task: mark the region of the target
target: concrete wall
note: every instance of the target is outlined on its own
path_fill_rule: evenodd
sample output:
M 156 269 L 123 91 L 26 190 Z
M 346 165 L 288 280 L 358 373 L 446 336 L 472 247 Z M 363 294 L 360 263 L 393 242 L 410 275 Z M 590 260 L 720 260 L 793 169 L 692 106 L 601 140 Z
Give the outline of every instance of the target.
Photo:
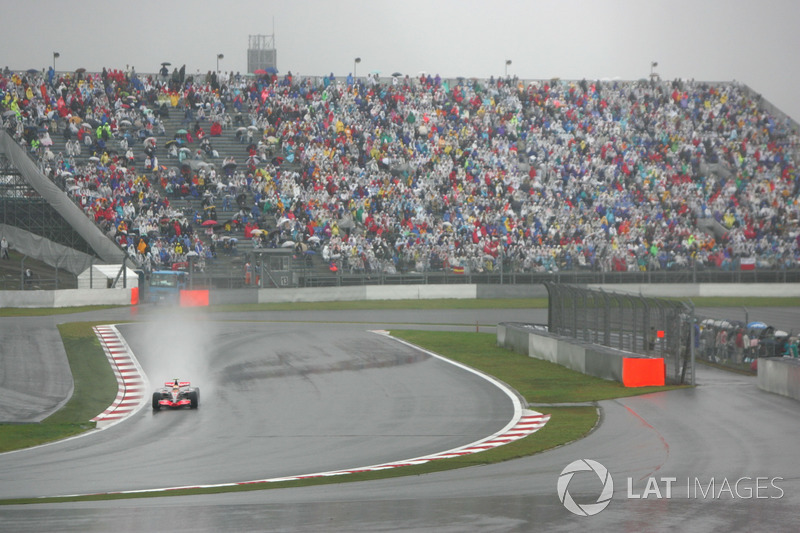
M 25 308 L 58 308 L 91 305 L 131 305 L 132 289 L 63 289 L 59 290 L 0 291 L 0 308 L 6 307 Z
M 366 300 L 372 300 L 418 299 L 476 299 L 476 284 L 465 284 L 463 285 L 384 285 L 366 286 Z
M 554 363 L 558 363 L 558 356 L 559 344 L 557 338 L 544 335 L 532 335 L 528 334 L 528 352 L 521 352 L 530 356 L 545 360 Z
M 519 353 L 527 354 L 529 338 L 528 332 L 520 328 L 508 327 L 507 324 L 502 323 L 497 325 L 497 345 L 505 347 Z
M 366 287 L 362 286 L 357 286 L 353 287 L 331 287 L 311 288 L 289 289 L 258 289 L 258 303 L 266 303 L 279 302 L 283 303 L 302 302 L 329 301 L 351 301 L 366 300 Z
M 553 336 L 543 330 L 533 329 L 522 324 L 502 323 L 497 326 L 497 344 L 521 354 L 555 363 L 575 371 L 600 378 L 625 383 L 623 371 L 625 360 L 640 359 L 639 355 L 600 346 L 579 343 L 571 339 Z M 660 378 L 663 385 L 663 373 Z M 663 360 L 658 360 L 662 362 L 659 371 L 663 365 Z
M 259 303 L 259 292 L 251 289 L 231 289 L 233 290 L 215 291 L 209 291 L 209 305 L 243 304 L 254 304 Z
M 586 363 L 587 356 L 585 347 L 577 344 L 573 344 L 562 340 L 557 340 L 557 346 L 556 363 L 575 371 L 587 374 Z
M 479 299 L 502 298 L 548 298 L 548 293 L 546 287 L 542 284 L 520 285 L 485 285 L 481 284 L 476 286 L 476 297 Z
M 623 364 L 624 356 L 619 352 L 599 346 L 593 346 L 585 351 L 585 372 L 586 374 L 610 380 L 623 382 Z
M 763 390 L 795 399 L 800 401 L 800 360 L 792 358 L 760 358 L 758 361 L 758 387 Z
M 586 284 L 589 288 L 629 294 L 641 295 L 647 297 L 666 297 L 687 298 L 710 297 L 800 297 L 800 284 L 796 283 L 777 284 L 769 283 L 708 283 L 704 284 Z
M 342 301 L 451 298 L 464 299 L 511 298 L 515 297 L 534 298 L 547 298 L 547 292 L 543 285 L 491 285 L 457 284 L 453 285 L 388 285 L 279 289 L 245 289 L 210 291 L 210 304 L 287 302 Z M 739 296 L 800 297 L 800 284 L 705 284 L 701 285 L 683 284 L 616 284 L 601 286 L 606 290 L 656 297 L 669 296 L 687 298 L 710 296 Z M 111 297 L 102 295 L 103 289 L 94 289 L 91 296 L 66 292 L 58 298 L 58 305 L 53 291 L 0 291 L 0 307 L 60 307 L 93 304 L 130 304 L 130 295 Z M 586 285 L 593 288 L 601 288 L 596 285 Z M 122 292 L 126 290 L 107 289 Z

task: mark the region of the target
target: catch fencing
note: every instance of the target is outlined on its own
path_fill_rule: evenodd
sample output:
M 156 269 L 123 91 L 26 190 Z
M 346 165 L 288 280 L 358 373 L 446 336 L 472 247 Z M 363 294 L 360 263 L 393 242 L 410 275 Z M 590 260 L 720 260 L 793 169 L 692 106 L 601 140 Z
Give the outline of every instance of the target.
M 565 284 L 545 283 L 549 296 L 548 330 L 554 334 L 631 353 L 654 357 L 661 357 L 665 360 L 667 382 L 675 384 L 694 383 L 694 354 L 696 327 L 693 308 L 690 304 L 678 301 L 616 293 Z

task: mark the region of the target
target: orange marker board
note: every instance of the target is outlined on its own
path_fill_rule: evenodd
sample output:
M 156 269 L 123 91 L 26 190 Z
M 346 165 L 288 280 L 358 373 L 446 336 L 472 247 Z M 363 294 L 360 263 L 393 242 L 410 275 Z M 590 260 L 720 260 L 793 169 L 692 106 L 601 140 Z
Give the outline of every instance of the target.
M 209 290 L 180 290 L 180 306 L 184 307 L 203 306 L 209 306 Z
M 623 384 L 627 387 L 662 386 L 665 384 L 665 368 L 663 358 L 623 358 L 622 369 Z

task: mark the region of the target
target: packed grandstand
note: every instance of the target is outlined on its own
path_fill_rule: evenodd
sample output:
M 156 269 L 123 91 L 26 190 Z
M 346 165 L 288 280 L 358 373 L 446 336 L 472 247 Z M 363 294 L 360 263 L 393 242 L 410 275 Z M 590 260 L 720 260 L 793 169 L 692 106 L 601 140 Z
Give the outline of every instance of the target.
M 219 260 L 238 238 L 257 248 L 291 248 L 334 271 L 371 273 L 419 271 L 488 272 L 501 268 L 519 272 L 664 270 L 698 266 L 723 269 L 796 268 L 800 257 L 798 134 L 790 118 L 768 113 L 755 93 L 740 84 L 685 81 L 523 81 L 515 78 L 447 79 L 434 76 L 296 78 L 290 73 L 186 75 L 184 68 L 149 75 L 137 74 L 133 69 L 62 73 L 40 71 L 12 72 L 6 68 L 0 77 L 0 113 L 3 127 L 38 163 L 41 169 L 140 264 L 151 269 L 172 268 L 192 255 L 207 263 Z

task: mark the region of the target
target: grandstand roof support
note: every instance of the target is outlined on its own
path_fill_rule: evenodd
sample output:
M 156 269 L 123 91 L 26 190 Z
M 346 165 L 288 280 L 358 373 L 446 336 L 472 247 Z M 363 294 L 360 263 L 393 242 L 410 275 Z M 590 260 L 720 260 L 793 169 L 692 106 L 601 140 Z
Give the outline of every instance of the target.
M 129 258 L 126 253 L 118 244 L 107 237 L 92 221 L 88 219 L 79 207 L 68 198 L 66 194 L 47 178 L 25 152 L 6 131 L 0 131 L 0 152 L 4 153 L 7 158 L 29 185 L 61 215 L 64 219 L 89 245 L 102 260 L 108 263 L 120 263 Z

